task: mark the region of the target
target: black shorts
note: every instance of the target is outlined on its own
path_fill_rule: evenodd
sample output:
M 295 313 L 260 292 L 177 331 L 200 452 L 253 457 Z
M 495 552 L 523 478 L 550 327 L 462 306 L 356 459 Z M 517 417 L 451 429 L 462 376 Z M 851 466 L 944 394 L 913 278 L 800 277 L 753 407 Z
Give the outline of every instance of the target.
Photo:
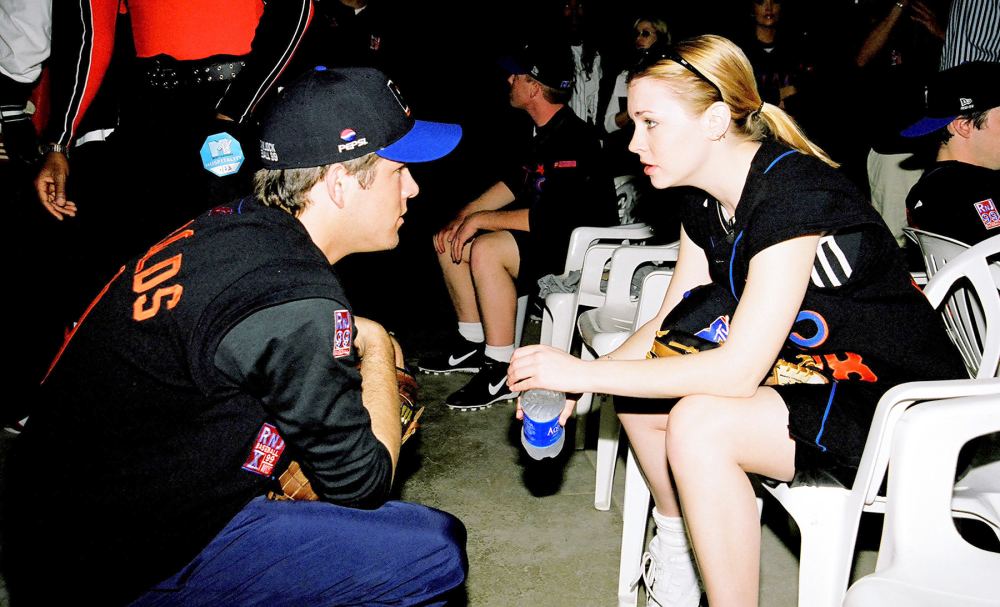
M 525 295 L 535 296 L 539 293 L 538 279 L 548 274 L 560 274 L 565 270 L 566 247 L 565 243 L 546 244 L 546 240 L 536 238 L 529 232 L 518 230 L 509 230 L 517 245 L 519 260 L 519 270 L 516 285 L 518 296 Z

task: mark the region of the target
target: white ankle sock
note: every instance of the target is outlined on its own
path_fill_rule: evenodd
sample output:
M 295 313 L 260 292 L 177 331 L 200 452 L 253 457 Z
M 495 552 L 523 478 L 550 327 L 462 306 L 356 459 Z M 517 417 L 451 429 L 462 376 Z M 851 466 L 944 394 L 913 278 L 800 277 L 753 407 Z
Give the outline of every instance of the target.
M 474 323 L 458 322 L 458 330 L 462 337 L 471 342 L 476 343 L 482 343 L 485 339 L 482 323 Z
M 488 357 L 497 361 L 510 363 L 514 350 L 513 344 L 506 346 L 492 346 L 488 344 L 485 347 L 485 355 Z
M 697 607 L 701 594 L 693 556 L 691 552 L 682 518 L 663 516 L 654 507 L 653 516 L 657 531 L 649 546 L 649 552 L 653 559 L 655 569 L 651 586 L 647 588 L 649 604 L 661 607 Z

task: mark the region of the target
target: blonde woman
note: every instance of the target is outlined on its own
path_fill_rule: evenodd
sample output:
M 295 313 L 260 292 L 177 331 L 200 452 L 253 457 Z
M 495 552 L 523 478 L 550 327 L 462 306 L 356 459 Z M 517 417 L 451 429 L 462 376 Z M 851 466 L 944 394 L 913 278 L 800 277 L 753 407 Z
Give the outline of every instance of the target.
M 700 595 L 684 530 L 690 538 L 710 604 L 714 607 L 758 604 L 759 524 L 749 472 L 787 482 L 822 473 L 850 483 L 855 472 L 875 404 L 884 391 L 905 380 L 962 377 L 964 370 L 934 311 L 911 282 L 891 234 L 867 202 L 781 109 L 761 101 L 749 62 L 738 47 L 725 38 L 704 35 L 655 53 L 629 80 L 628 112 L 637 127 L 629 148 L 638 155 L 654 187 L 695 186 L 707 195 L 681 207 L 682 233 L 677 267 L 659 314 L 607 358 L 585 362 L 551 348 L 533 345 L 516 351 L 507 377 L 513 391 L 545 387 L 573 393 L 594 391 L 650 399 L 616 407 L 654 495 L 657 532 L 648 549 L 647 586 L 654 604 L 696 606 Z M 573 403 L 568 402 L 562 420 L 571 415 Z

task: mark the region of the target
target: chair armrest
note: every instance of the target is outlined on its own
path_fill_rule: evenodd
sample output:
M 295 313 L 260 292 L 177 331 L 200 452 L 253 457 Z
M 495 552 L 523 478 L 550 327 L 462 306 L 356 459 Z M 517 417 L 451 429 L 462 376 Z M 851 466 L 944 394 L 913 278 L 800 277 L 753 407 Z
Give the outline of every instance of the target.
M 633 325 L 633 331 L 637 330 L 644 324 L 655 317 L 660 308 L 673 273 L 672 271 L 658 270 L 650 273 L 644 278 L 636 311 L 636 315 Z
M 591 246 L 587 251 L 582 265 L 581 276 L 577 293 L 600 293 L 601 282 L 605 269 L 615 250 L 621 246 L 620 244 L 600 243 Z
M 865 505 L 871 505 L 877 498 L 888 464 L 896 424 L 908 407 L 921 401 L 934 400 L 972 396 L 992 396 L 1000 399 L 1000 379 L 988 378 L 913 382 L 897 385 L 884 394 L 877 405 L 854 483 L 854 491 L 863 491 Z
M 633 241 L 645 240 L 653 236 L 653 231 L 651 227 L 642 223 L 619 226 L 602 227 L 588 226 L 576 227 L 572 232 L 567 250 L 565 272 L 581 269 L 588 248 L 593 244 L 602 240 Z
M 679 243 L 672 243 L 667 245 L 653 246 L 624 246 L 617 248 L 612 256 L 607 289 L 608 301 L 629 301 L 632 277 L 639 266 L 646 262 L 665 261 L 676 262 L 679 249 Z

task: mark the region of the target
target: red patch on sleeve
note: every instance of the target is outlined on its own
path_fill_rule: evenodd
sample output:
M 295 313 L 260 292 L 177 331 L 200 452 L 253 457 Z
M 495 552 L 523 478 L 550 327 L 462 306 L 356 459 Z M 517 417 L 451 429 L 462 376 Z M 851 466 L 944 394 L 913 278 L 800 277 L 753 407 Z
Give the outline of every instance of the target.
M 333 357 L 338 358 L 347 356 L 351 353 L 352 337 L 352 330 L 350 313 L 346 310 L 336 310 L 334 314 L 335 318 L 335 327 Z
M 249 455 L 242 468 L 250 472 L 264 476 L 271 475 L 285 448 L 285 442 L 273 425 L 264 422 L 259 432 Z

